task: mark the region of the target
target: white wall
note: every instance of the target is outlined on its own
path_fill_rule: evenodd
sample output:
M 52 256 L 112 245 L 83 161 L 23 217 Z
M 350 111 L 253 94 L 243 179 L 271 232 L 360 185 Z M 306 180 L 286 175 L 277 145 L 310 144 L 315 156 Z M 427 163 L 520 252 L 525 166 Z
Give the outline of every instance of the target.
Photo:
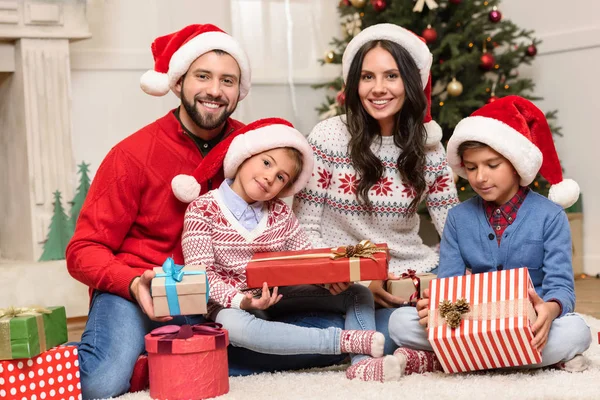
M 311 89 L 310 84 L 324 81 L 335 75 L 339 67 L 330 66 L 320 67 L 315 59 L 323 57 L 331 37 L 340 33 L 339 20 L 336 9 L 339 0 L 126 0 L 88 0 L 88 17 L 93 38 L 72 44 L 73 140 L 75 161 L 92 162 L 92 173 L 113 144 L 177 106 L 178 101 L 172 93 L 160 99 L 148 96 L 139 89 L 139 76 L 153 65 L 149 45 L 155 37 L 177 30 L 190 23 L 213 23 L 236 36 L 248 50 L 253 69 L 253 87 L 251 93 L 240 105 L 234 117 L 246 122 L 262 117 L 277 116 L 289 119 L 303 132 L 308 133 L 318 119 L 315 108 L 324 98 L 323 92 Z M 600 83 L 591 77 L 600 62 L 600 2 L 549 0 L 504 0 L 500 8 L 505 18 L 511 19 L 521 27 L 535 30 L 537 36 L 544 40 L 532 67 L 522 68 L 521 75 L 533 77 L 537 85 L 536 93 L 546 98 L 537 104 L 544 110 L 559 109 L 558 124 L 563 127 L 565 137 L 556 141 L 560 156 L 568 176 L 578 180 L 584 195 L 585 222 L 584 233 L 585 272 L 600 273 L 600 247 L 593 245 L 600 242 L 600 210 L 600 186 L 595 174 L 590 173 L 600 141 L 591 117 L 600 114 L 598 98 Z

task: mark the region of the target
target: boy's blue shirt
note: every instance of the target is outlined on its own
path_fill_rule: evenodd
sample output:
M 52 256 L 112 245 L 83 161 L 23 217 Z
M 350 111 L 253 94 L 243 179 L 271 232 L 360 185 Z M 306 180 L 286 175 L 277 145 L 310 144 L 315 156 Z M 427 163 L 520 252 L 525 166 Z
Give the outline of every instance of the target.
M 561 316 L 574 311 L 575 299 L 572 265 L 572 245 L 570 228 L 566 214 L 562 208 L 545 197 L 530 190 L 518 212 L 516 220 L 506 228 L 499 247 L 493 231 L 486 216 L 482 198 L 478 196 L 456 206 L 449 211 L 440 246 L 440 258 L 438 278 L 443 278 L 464 275 L 467 267 L 474 273 L 479 273 L 518 268 L 527 267 L 537 293 L 545 301 L 556 300 L 561 306 Z

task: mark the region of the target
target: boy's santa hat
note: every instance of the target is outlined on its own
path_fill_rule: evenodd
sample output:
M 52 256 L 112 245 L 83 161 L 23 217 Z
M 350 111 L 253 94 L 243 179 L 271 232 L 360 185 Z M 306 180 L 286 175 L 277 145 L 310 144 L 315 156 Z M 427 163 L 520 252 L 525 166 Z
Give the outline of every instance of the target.
M 202 183 L 216 174 L 222 165 L 225 177 L 233 180 L 240 165 L 247 159 L 255 155 L 271 149 L 286 147 L 296 148 L 302 155 L 303 166 L 295 182 L 280 193 L 279 197 L 291 196 L 304 188 L 309 181 L 313 171 L 313 153 L 310 145 L 302 133 L 296 130 L 290 122 L 279 118 L 267 118 L 253 122 L 235 132 L 219 143 L 198 166 L 192 175 L 179 175 L 172 179 L 172 189 L 176 197 L 182 202 L 189 203 L 199 196 Z
M 417 66 L 419 70 L 422 85 L 427 102 L 427 107 L 426 114 L 423 120 L 427 135 L 426 146 L 435 146 L 442 140 L 442 128 L 431 118 L 431 77 L 430 73 L 433 57 L 423 39 L 412 32 L 397 25 L 386 23 L 371 26 L 363 30 L 350 41 L 344 52 L 342 60 L 342 68 L 344 83 L 347 79 L 351 64 L 360 48 L 368 42 L 379 40 L 387 40 L 398 44 L 408 51 Z
M 186 73 L 190 66 L 197 58 L 206 53 L 215 50 L 221 50 L 232 56 L 237 62 L 241 72 L 240 83 L 240 101 L 248 94 L 251 86 L 251 70 L 248 57 L 238 42 L 229 35 L 214 25 L 208 24 L 196 24 L 187 26 L 179 31 L 155 39 L 151 46 L 152 52 L 155 62 L 154 69 L 143 74 L 140 80 L 141 89 L 148 94 L 156 96 L 163 96 L 173 89 L 181 77 Z
M 458 148 L 462 142 L 475 141 L 484 143 L 509 160 L 520 176 L 520 185 L 527 186 L 534 180 L 538 172 L 552 185 L 548 194 L 549 199 L 566 208 L 571 206 L 577 201 L 580 191 L 578 184 L 572 179 L 563 179 L 562 171 L 550 129 L 544 114 L 530 101 L 518 96 L 506 96 L 484 106 L 468 117 L 460 121 L 457 125 L 447 147 L 448 161 L 453 170 L 463 178 L 467 177 L 461 158 L 458 154 Z

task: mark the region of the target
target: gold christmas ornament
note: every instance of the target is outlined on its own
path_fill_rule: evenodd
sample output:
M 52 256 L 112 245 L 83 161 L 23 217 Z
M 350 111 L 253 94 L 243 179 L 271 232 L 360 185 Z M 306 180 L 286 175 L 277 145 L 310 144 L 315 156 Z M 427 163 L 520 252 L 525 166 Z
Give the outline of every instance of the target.
M 463 86 L 460 82 L 455 79 L 457 78 L 453 78 L 451 82 L 447 84 L 447 91 L 450 96 L 456 97 L 462 94 L 463 90 Z
M 326 63 L 332 63 L 334 61 L 335 57 L 335 53 L 333 51 L 329 51 L 325 54 L 325 58 L 324 59 Z
M 363 8 L 366 4 L 366 0 L 351 0 L 352 7 L 353 6 L 357 8 Z

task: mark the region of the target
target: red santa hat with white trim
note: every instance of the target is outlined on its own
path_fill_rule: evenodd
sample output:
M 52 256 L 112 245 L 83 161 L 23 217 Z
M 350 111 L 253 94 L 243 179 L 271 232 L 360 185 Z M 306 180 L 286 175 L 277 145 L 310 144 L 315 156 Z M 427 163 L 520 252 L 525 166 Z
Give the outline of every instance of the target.
M 206 53 L 215 50 L 221 50 L 232 56 L 238 64 L 241 72 L 240 83 L 240 100 L 247 96 L 251 86 L 251 71 L 249 59 L 239 43 L 231 36 L 216 26 L 209 24 L 193 24 L 185 27 L 179 31 L 155 39 L 151 46 L 152 52 L 155 62 L 154 69 L 143 74 L 140 80 L 141 89 L 148 94 L 156 96 L 163 96 L 173 89 L 181 77 L 186 73 L 190 66 L 197 58 Z
M 548 194 L 549 199 L 565 208 L 569 207 L 577 201 L 580 191 L 578 184 L 573 180 L 563 178 L 562 170 L 549 126 L 543 112 L 530 101 L 518 96 L 511 95 L 499 99 L 482 107 L 471 115 L 458 123 L 448 143 L 447 150 L 448 161 L 453 170 L 461 177 L 466 178 L 466 173 L 461 158 L 458 154 L 458 148 L 461 143 L 468 141 L 477 141 L 487 145 L 510 161 L 520 177 L 520 186 L 527 186 L 534 180 L 538 172 L 552 185 Z
M 351 64 L 360 48 L 369 42 L 377 40 L 387 40 L 398 44 L 408 51 L 412 57 L 419 70 L 422 85 L 427 101 L 427 110 L 423 122 L 427 133 L 426 146 L 430 147 L 435 146 L 442 140 L 442 128 L 431 118 L 431 69 L 433 57 L 423 39 L 412 32 L 397 25 L 386 23 L 373 25 L 363 30 L 350 41 L 345 50 L 342 59 L 342 68 L 344 83 L 347 79 Z
M 278 196 L 285 197 L 293 195 L 304 188 L 310 180 L 313 170 L 313 150 L 303 134 L 296 130 L 290 122 L 279 118 L 267 118 L 253 122 L 238 130 L 219 143 L 198 166 L 192 175 L 179 175 L 172 179 L 172 189 L 176 197 L 182 202 L 189 203 L 199 196 L 202 183 L 215 175 L 222 166 L 225 178 L 233 179 L 240 165 L 247 159 L 255 155 L 275 148 L 288 147 L 297 149 L 302 155 L 303 164 L 302 169 L 293 184 L 282 191 Z

